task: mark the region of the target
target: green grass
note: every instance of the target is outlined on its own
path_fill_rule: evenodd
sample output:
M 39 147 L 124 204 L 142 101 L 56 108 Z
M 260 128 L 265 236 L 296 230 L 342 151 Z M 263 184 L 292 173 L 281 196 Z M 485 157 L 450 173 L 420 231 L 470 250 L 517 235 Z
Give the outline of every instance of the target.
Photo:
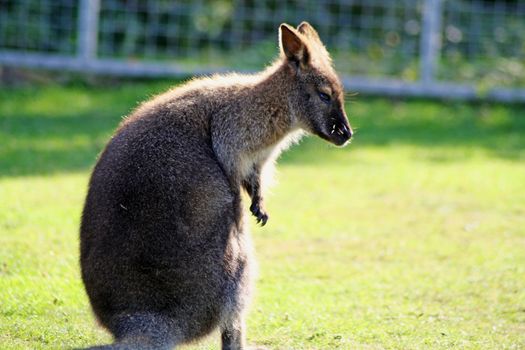
M 346 108 L 358 132 L 351 146 L 340 150 L 311 138 L 284 154 L 278 167 L 278 182 L 267 199 L 271 218 L 266 228 L 252 227 L 260 269 L 256 293 L 249 317 L 249 341 L 276 349 L 525 349 L 525 106 L 475 105 L 422 101 L 397 102 L 380 99 L 358 98 Z M 0 349 L 59 349 L 109 342 L 111 338 L 95 324 L 80 280 L 78 261 L 78 224 L 90 168 L 121 117 L 141 100 L 167 87 L 165 82 L 143 83 L 98 88 L 78 86 L 0 89 Z M 217 335 L 186 349 L 217 349 Z

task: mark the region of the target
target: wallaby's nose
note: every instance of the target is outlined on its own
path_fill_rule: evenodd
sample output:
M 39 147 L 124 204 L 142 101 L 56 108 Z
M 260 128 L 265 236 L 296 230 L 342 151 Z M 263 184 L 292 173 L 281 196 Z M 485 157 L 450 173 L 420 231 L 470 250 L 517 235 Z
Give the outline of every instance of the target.
M 353 131 L 349 123 L 348 118 L 344 110 L 344 108 L 342 111 L 341 120 L 343 135 L 346 139 L 347 140 L 349 140 L 353 135 Z
M 353 131 L 350 125 L 346 123 L 343 123 L 343 127 L 342 127 L 344 136 L 348 141 L 353 135 Z
M 346 144 L 350 139 L 353 135 L 353 131 L 345 114 L 342 112 L 335 116 L 331 117 L 331 121 L 336 121 L 331 126 L 331 130 L 329 135 L 324 139 L 326 139 L 338 146 L 342 146 Z

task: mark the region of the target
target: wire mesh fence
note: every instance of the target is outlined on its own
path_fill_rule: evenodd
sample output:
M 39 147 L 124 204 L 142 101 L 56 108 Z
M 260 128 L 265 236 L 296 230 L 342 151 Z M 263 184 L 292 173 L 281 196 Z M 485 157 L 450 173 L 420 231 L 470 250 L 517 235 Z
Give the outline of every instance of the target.
M 525 0 L 293 0 L 181 0 L 0 0 L 0 64 L 73 70 L 109 74 L 157 76 L 197 74 L 228 70 L 258 70 L 277 55 L 277 26 L 284 21 L 295 25 L 306 19 L 315 26 L 332 54 L 337 68 L 349 89 L 372 93 L 463 98 L 489 98 L 507 101 L 525 99 Z

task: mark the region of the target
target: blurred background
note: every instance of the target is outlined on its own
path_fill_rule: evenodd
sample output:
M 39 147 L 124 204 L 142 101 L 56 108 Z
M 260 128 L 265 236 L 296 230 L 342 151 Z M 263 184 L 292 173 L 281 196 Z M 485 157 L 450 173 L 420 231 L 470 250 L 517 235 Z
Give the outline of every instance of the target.
M 0 349 L 67 349 L 111 342 L 110 337 L 95 322 L 80 279 L 78 259 L 78 226 L 90 174 L 99 154 L 124 116 L 145 100 L 183 82 L 191 76 L 226 71 L 258 71 L 278 55 L 277 28 L 282 21 L 296 26 L 305 19 L 316 27 L 332 55 L 349 93 L 345 108 L 356 134 L 350 146 L 338 149 L 315 137 L 306 137 L 279 158 L 277 182 L 265 197 L 270 220 L 262 228 L 249 216 L 259 266 L 256 293 L 248 318 L 248 341 L 272 350 L 395 349 L 525 349 L 525 0 L 322 0 L 318 1 L 254 0 L 0 0 Z M 218 350 L 220 336 L 215 334 L 201 342 L 182 349 Z
M 226 70 L 254 70 L 269 62 L 275 55 L 277 28 L 281 22 L 299 23 L 306 18 L 315 26 L 332 54 L 347 87 L 360 92 L 407 96 L 430 96 L 456 98 L 490 98 L 502 101 L 525 101 L 525 0 L 328 0 L 315 1 L 245 0 L 147 0 L 0 0 L 0 64 L 130 76 L 182 76 Z

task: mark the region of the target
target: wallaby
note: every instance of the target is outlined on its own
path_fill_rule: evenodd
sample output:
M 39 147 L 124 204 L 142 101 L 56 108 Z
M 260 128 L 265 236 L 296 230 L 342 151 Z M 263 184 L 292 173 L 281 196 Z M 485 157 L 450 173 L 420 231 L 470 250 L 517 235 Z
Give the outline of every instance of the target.
M 122 123 L 100 156 L 92 174 L 81 222 L 80 238 L 82 278 L 94 312 L 99 321 L 115 338 L 115 344 L 92 348 L 105 349 L 168 349 L 203 337 L 219 326 L 221 332 L 222 350 L 246 350 L 244 316 L 251 288 L 251 242 L 243 217 L 241 194 L 243 188 L 251 198 L 250 210 L 263 226 L 268 220 L 261 191 L 261 173 L 266 164 L 270 166 L 282 150 L 303 132 L 314 134 L 336 145 L 345 145 L 353 134 L 344 110 L 343 87 L 334 70 L 329 55 L 313 27 L 304 21 L 296 29 L 284 23 L 279 28 L 280 57 L 263 72 L 252 75 L 220 75 L 193 80 L 143 103 Z

